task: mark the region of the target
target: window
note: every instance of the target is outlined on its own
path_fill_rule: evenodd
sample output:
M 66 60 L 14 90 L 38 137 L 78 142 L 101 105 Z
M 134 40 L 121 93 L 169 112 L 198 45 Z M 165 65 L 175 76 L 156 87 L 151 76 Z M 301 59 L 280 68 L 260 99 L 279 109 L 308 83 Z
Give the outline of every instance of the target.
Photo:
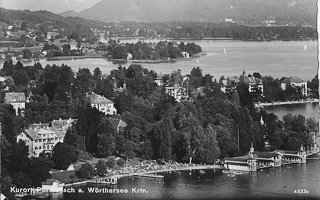
M 43 146 L 43 149 L 46 149 L 46 146 Z
M 39 146 L 39 149 L 41 149 L 41 146 Z
M 38 147 L 36 145 L 35 150 L 38 150 Z

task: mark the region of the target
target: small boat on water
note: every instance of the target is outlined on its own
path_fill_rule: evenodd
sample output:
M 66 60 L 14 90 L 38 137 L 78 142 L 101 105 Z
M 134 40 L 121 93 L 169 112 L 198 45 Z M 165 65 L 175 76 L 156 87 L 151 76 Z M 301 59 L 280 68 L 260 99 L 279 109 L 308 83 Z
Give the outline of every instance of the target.
M 305 43 L 304 48 L 305 52 L 307 49 L 307 45 Z
M 242 175 L 242 173 L 240 172 L 233 172 L 233 174 L 238 175 Z
M 201 55 L 207 55 L 207 52 L 202 52 Z
M 228 174 L 231 173 L 227 170 L 223 170 L 222 173 Z
M 227 176 L 231 177 L 235 177 L 237 175 L 229 173 Z
M 201 173 L 199 174 L 205 174 L 205 171 L 203 170 L 198 171 Z

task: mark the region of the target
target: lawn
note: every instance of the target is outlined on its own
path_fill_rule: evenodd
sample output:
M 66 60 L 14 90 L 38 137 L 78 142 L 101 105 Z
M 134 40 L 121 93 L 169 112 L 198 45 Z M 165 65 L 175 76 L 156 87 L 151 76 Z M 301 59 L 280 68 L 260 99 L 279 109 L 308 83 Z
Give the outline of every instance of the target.
M 94 158 L 90 160 L 81 160 L 76 163 L 73 164 L 75 170 L 69 171 L 63 170 L 51 169 L 53 179 L 57 179 L 58 181 L 66 183 L 70 183 L 75 182 L 82 181 L 83 179 L 78 178 L 75 174 L 78 169 L 80 169 L 81 165 L 85 163 L 88 163 L 95 167 L 95 165 L 99 160 L 103 160 L 105 163 L 108 159 L 112 158 L 116 160 L 118 158 L 115 156 L 110 156 L 107 158 Z M 133 158 L 128 160 L 127 164 L 131 166 L 136 165 L 140 163 L 140 159 L 138 158 Z M 113 170 L 118 170 L 123 167 L 116 164 L 115 165 L 112 169 Z

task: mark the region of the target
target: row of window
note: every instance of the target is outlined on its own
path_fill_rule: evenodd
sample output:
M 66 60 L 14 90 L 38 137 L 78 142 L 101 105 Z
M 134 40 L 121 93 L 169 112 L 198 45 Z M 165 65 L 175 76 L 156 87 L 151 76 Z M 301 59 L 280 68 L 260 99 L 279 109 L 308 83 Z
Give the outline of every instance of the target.
M 48 144 L 46 148 L 46 146 L 43 146 L 44 151 L 46 149 L 50 150 L 49 149 L 51 149 L 53 148 L 53 145 L 51 145 L 51 148 L 50 147 Z M 39 149 L 36 145 L 35 150 L 39 150 L 37 149 L 41 150 L 41 146 L 39 146 Z
M 35 143 L 39 143 L 46 142 L 59 141 L 63 139 L 61 138 L 53 138 L 49 139 L 48 140 L 46 139 L 45 139 L 41 140 L 43 139 L 35 140 Z

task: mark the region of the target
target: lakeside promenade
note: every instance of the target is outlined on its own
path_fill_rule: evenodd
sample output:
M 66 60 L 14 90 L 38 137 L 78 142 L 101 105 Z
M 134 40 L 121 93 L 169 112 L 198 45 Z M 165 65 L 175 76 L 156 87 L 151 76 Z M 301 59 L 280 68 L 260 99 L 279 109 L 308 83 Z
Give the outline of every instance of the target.
M 292 101 L 279 102 L 265 103 L 257 103 L 255 104 L 255 108 L 263 107 L 268 106 L 274 106 L 285 105 L 300 104 L 312 103 L 316 103 L 319 102 L 319 99 L 312 99 L 308 100 L 294 101 Z
M 111 172 L 107 175 L 102 177 L 99 177 L 84 181 L 65 184 L 66 187 L 75 185 L 84 184 L 100 179 L 109 178 L 116 178 L 118 179 L 124 177 L 128 177 L 133 176 L 137 174 L 151 174 L 167 172 L 175 171 L 190 170 L 211 169 L 224 169 L 223 166 L 215 165 L 207 165 L 191 164 L 187 164 L 177 163 L 161 165 L 153 163 L 148 163 L 150 164 L 142 164 L 140 165 L 123 167 L 122 169 Z

